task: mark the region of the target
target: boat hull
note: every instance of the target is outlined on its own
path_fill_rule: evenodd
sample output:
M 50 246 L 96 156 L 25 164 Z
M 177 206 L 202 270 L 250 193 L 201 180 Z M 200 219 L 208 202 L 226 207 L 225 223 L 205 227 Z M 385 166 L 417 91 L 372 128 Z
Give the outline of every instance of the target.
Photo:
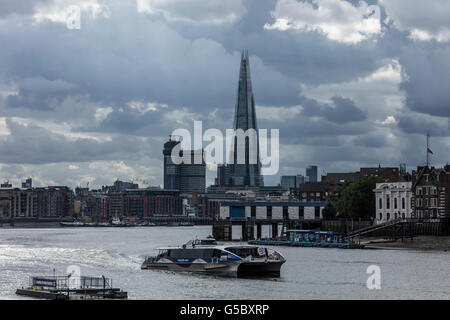
M 239 261 L 228 263 L 217 263 L 215 264 L 201 263 L 181 264 L 173 263 L 152 262 L 144 261 L 140 269 L 155 269 L 172 271 L 177 272 L 188 272 L 230 277 L 243 278 L 280 277 L 280 270 L 284 261 L 251 262 L 245 262 Z

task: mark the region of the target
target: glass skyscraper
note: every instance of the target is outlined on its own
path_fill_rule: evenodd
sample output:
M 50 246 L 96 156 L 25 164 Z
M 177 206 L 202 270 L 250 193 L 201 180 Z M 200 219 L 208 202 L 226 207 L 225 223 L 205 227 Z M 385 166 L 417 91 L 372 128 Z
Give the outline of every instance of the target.
M 256 130 L 256 145 L 251 148 L 251 144 L 247 136 L 244 141 L 239 141 L 235 136 L 233 153 L 231 156 L 234 161 L 230 165 L 230 180 L 232 186 L 264 186 L 263 179 L 261 172 L 261 166 L 259 150 L 259 139 L 254 98 L 252 89 L 248 51 L 244 50 L 241 56 L 240 70 L 234 120 L 234 130 L 242 129 L 245 132 L 250 129 Z M 237 163 L 239 143 L 246 143 L 240 146 L 245 150 L 245 163 L 241 164 Z M 250 152 L 256 153 L 256 160 L 254 164 L 250 162 L 252 156 Z

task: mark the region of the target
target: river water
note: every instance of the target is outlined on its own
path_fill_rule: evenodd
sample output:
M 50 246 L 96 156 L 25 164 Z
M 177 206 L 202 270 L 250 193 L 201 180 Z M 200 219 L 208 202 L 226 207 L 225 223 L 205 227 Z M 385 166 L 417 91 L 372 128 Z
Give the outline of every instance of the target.
M 145 255 L 154 254 L 157 247 L 179 245 L 197 237 L 204 237 L 211 233 L 211 226 L 189 227 L 95 228 L 19 229 L 0 229 L 0 299 L 24 299 L 15 295 L 15 289 L 27 285 L 29 275 L 52 275 L 55 268 L 57 274 L 64 275 L 68 266 L 79 265 L 82 275 L 112 277 L 114 286 L 128 292 L 130 299 L 450 299 L 450 254 L 445 252 L 426 252 L 403 250 L 355 250 L 276 247 L 288 260 L 282 267 L 280 279 L 236 279 L 152 270 L 140 270 Z M 369 290 L 366 285 L 368 277 L 367 268 L 372 265 L 379 266 L 381 273 L 381 290 Z

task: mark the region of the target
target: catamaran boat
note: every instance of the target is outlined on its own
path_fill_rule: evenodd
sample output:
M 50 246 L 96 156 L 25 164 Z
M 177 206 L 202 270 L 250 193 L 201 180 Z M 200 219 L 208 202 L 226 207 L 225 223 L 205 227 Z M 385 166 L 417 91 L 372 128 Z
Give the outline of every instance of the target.
M 282 265 L 286 260 L 281 253 L 268 248 L 248 245 L 218 245 L 214 238 L 208 238 L 204 239 L 198 239 L 189 242 L 180 247 L 171 247 L 159 248 L 159 254 L 152 257 L 146 257 L 140 269 L 163 269 L 173 271 L 191 272 L 223 276 L 240 277 L 280 277 L 280 270 Z

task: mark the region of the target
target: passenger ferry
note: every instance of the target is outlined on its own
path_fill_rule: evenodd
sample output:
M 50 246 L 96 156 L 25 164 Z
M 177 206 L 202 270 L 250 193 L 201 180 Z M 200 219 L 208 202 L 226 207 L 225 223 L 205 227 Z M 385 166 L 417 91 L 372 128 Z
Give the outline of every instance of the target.
M 247 245 L 218 245 L 214 238 L 209 238 L 192 240 L 181 247 L 173 247 L 159 248 L 159 255 L 152 257 L 146 257 L 140 269 L 163 269 L 173 271 L 183 271 L 224 276 L 239 277 L 280 277 L 280 271 L 281 267 L 286 260 L 281 253 L 267 248 Z

